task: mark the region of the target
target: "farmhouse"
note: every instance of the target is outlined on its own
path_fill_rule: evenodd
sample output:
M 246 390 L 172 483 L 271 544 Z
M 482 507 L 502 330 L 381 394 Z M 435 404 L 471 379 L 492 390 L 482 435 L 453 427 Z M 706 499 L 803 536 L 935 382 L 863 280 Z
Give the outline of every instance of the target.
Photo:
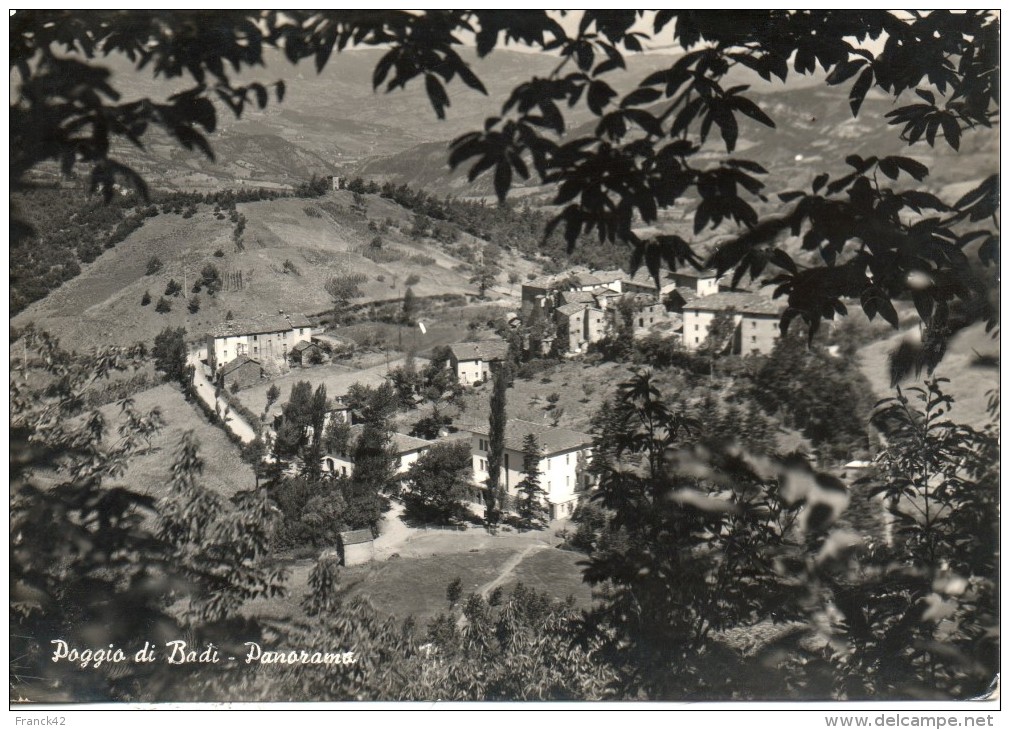
M 721 292 L 709 296 L 701 297 L 683 306 L 683 344 L 687 350 L 697 350 L 705 344 L 711 324 L 718 314 L 725 312 L 733 318 L 733 337 L 726 347 L 736 354 L 749 354 L 753 352 L 770 355 L 779 337 L 779 318 L 785 306 L 754 293 L 744 292 Z
M 208 363 L 212 372 L 217 373 L 219 368 L 242 355 L 261 361 L 265 359 L 285 360 L 295 344 L 311 339 L 311 322 L 302 314 L 279 314 L 224 321 L 213 328 L 207 336 Z
M 396 432 L 391 432 L 390 437 L 396 475 L 403 475 L 421 455 L 435 443 Z M 322 468 L 324 472 L 344 476 L 349 476 L 353 473 L 355 447 L 364 429 L 363 425 L 351 426 L 350 433 L 345 449 L 339 453 L 327 453 L 322 460 Z
M 509 500 L 514 500 L 518 493 L 517 485 L 523 478 L 523 442 L 528 434 L 533 434 L 542 450 L 539 465 L 541 486 L 546 491 L 550 520 L 571 515 L 580 499 L 592 485 L 592 479 L 587 471 L 591 458 L 592 437 L 587 434 L 529 421 L 510 419 L 505 426 L 504 457 L 500 483 Z M 473 501 L 483 503 L 483 492 L 488 476 L 489 427 L 485 424 L 470 426 L 474 481 Z
M 263 368 L 259 361 L 245 355 L 241 355 L 222 366 L 218 373 L 219 382 L 222 387 L 231 387 L 234 383 L 241 387 L 246 387 L 257 384 L 263 375 Z
M 492 363 L 504 361 L 508 352 L 508 343 L 501 340 L 483 340 L 485 341 L 466 342 L 450 345 L 450 356 L 449 365 L 455 373 L 458 382 L 463 385 L 486 381 L 490 375 Z

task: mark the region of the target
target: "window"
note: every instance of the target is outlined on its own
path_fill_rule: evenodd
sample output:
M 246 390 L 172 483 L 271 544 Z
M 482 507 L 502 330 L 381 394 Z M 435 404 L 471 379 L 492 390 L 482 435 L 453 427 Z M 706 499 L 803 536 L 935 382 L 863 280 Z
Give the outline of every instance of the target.
M 751 337 L 752 343 L 756 343 L 756 336 L 753 336 Z
M 752 323 L 752 328 L 756 328 L 757 324 L 757 322 L 752 320 L 751 325 Z
M 566 454 L 566 466 L 570 464 L 570 454 Z
M 566 474 L 565 481 L 565 486 L 568 487 L 570 486 L 570 477 L 567 475 Z
M 694 330 L 697 331 L 699 330 L 699 325 L 697 324 L 694 325 Z
M 253 337 L 254 341 L 258 341 L 258 335 L 253 335 Z
M 699 342 L 699 338 L 695 336 L 694 341 L 697 344 Z

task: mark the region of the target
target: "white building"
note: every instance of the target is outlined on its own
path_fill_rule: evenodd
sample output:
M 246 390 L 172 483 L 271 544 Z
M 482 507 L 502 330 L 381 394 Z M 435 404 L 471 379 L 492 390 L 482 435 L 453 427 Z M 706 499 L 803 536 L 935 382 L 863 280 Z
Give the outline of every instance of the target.
M 586 471 L 591 459 L 593 438 L 588 434 L 517 419 L 510 419 L 505 426 L 504 450 L 500 486 L 505 492 L 509 501 L 514 500 L 518 494 L 517 486 L 523 478 L 524 440 L 528 434 L 534 434 L 541 451 L 539 466 L 541 487 L 546 491 L 550 520 L 571 515 L 580 499 L 592 485 L 591 478 Z M 483 492 L 488 476 L 489 427 L 484 424 L 470 427 L 474 482 L 473 501 L 483 503 Z
M 486 340 L 480 341 L 457 343 L 450 346 L 450 366 L 453 370 L 459 383 L 463 385 L 470 385 L 477 382 L 484 382 L 490 378 L 492 364 L 506 360 L 509 344 L 501 340 Z
M 391 439 L 395 462 L 395 473 L 399 475 L 406 473 L 419 457 L 435 443 L 396 432 L 391 432 Z M 351 426 L 346 449 L 339 453 L 325 455 L 322 460 L 322 469 L 324 473 L 332 473 L 342 476 L 349 476 L 353 473 L 354 461 L 353 457 L 356 444 L 364 429 L 363 425 Z
M 228 320 L 217 325 L 207 335 L 208 364 L 214 374 L 221 366 L 243 355 L 261 362 L 268 359 L 284 361 L 297 343 L 311 341 L 311 323 L 304 314 L 280 314 Z

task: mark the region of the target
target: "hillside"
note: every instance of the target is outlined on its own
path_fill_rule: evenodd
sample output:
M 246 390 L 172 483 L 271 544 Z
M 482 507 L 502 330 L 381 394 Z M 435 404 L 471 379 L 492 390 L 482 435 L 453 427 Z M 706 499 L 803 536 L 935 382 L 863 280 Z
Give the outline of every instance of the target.
M 740 133 L 734 155 L 757 162 L 769 171 L 763 178 L 768 192 L 779 192 L 791 188 L 808 188 L 815 176 L 825 171 L 837 176 L 849 172 L 844 160 L 850 154 L 869 156 L 902 155 L 912 157 L 931 167 L 925 186 L 934 193 L 944 192 L 947 186 L 968 181 L 978 182 L 997 170 L 999 129 L 965 131 L 959 152 L 951 149 L 941 139 L 933 149 L 923 142 L 909 148 L 899 137 L 899 129 L 878 123 L 897 104 L 875 91 L 868 94 L 858 118 L 852 118 L 846 86 L 779 86 L 760 83 L 753 88 L 755 102 L 777 123 L 773 129 L 741 116 Z M 422 143 L 405 150 L 368 159 L 354 168 L 354 173 L 369 179 L 480 196 L 493 195 L 491 174 L 484 174 L 471 184 L 466 179 L 472 160 L 452 171 L 447 164 L 449 137 L 442 141 Z M 695 160 L 710 166 L 725 158 L 727 153 L 716 129 Z M 597 122 L 572 113 L 566 139 L 592 135 Z M 553 194 L 551 190 L 518 179 L 510 197 L 519 197 L 537 192 Z M 665 110 L 661 102 L 649 110 L 658 115 Z
M 390 201 L 371 195 L 365 196 L 365 211 L 355 211 L 351 192 L 337 190 L 317 199 L 288 198 L 237 204 L 237 211 L 247 220 L 243 235 L 244 251 L 235 248 L 232 222 L 225 216 L 216 217 L 210 205 L 200 204 L 192 217 L 170 214 L 158 215 L 82 269 L 82 273 L 10 320 L 13 326 L 22 326 L 31 321 L 57 335 L 68 348 L 82 349 L 105 344 L 127 344 L 140 340 L 150 342 L 165 326 L 184 327 L 192 338 L 224 319 L 229 311 L 236 317 L 280 310 L 319 313 L 333 306 L 324 284 L 333 276 L 358 274 L 361 278 L 359 302 L 402 298 L 409 275 L 419 278 L 412 286 L 415 296 L 476 293 L 465 264 L 429 239 L 414 240 L 408 235 L 413 215 Z M 216 296 L 199 293 L 200 310 L 194 314 L 186 310 L 191 287 L 206 265 L 216 266 L 226 285 Z M 186 286 L 184 296 L 168 297 L 173 310 L 161 315 L 154 308 L 171 278 Z M 382 239 L 383 264 L 362 256 L 376 236 Z M 534 264 L 509 257 L 503 263 L 506 270 L 535 272 Z M 147 261 L 155 255 L 165 264 L 157 274 L 146 276 Z M 141 307 L 143 292 L 150 292 L 152 303 Z M 386 230 L 380 234 L 370 229 L 378 220 Z M 464 234 L 460 242 L 481 243 Z M 241 287 L 233 279 L 241 274 Z
M 268 53 L 266 67 L 247 70 L 235 78 L 238 83 L 258 82 L 268 86 L 283 79 L 286 90 L 283 102 L 277 103 L 273 94 L 266 109 L 247 108 L 238 120 L 223 106 L 218 104 L 218 126 L 210 141 L 217 157 L 213 162 L 165 138 L 144 140 L 148 148 L 141 151 L 125 143 L 115 148 L 121 160 L 140 169 L 152 184 L 172 189 L 221 188 L 241 179 L 250 185 L 289 184 L 314 174 L 354 173 L 364 161 L 396 154 L 425 143 L 446 141 L 483 126 L 485 118 L 496 111 L 515 86 L 535 76 L 547 76 L 558 64 L 557 56 L 498 50 L 485 59 L 477 59 L 474 49 L 459 50 L 483 81 L 488 91 L 487 97 L 456 80 L 448 88 L 451 101 L 444 120 L 438 120 L 429 103 L 422 84 L 415 81 L 392 93 L 373 89 L 372 73 L 384 50 L 357 50 L 335 54 L 321 74 L 309 60 L 293 67 L 277 52 Z M 157 101 L 187 86 L 178 80 L 159 82 L 153 90 L 146 72 L 136 74 L 122 59 L 110 57 L 103 60 L 126 101 L 154 94 Z M 628 57 L 628 73 L 613 73 L 611 83 L 621 91 L 629 90 L 640 77 L 669 63 L 671 56 L 655 54 Z M 573 124 L 589 120 L 590 113 L 582 109 L 572 112 Z

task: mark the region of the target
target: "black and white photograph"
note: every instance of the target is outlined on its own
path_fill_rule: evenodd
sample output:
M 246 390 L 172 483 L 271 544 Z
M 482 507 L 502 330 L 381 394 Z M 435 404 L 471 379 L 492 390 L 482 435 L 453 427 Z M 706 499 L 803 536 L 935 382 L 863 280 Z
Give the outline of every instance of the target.
M 996 10 L 9 10 L 10 708 L 20 726 L 82 706 L 128 709 L 334 703 L 360 709 L 445 703 L 476 709 L 818 706 L 808 725 L 938 726 L 916 708 L 944 703 L 947 726 L 992 727 L 1000 677 L 1000 12 Z

